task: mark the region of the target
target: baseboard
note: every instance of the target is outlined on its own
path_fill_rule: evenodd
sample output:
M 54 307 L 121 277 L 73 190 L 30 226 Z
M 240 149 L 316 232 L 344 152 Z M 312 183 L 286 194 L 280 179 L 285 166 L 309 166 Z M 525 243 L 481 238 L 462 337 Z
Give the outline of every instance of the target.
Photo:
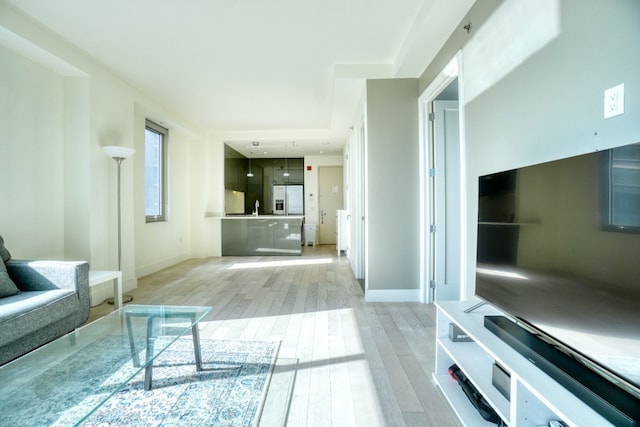
M 136 269 L 136 277 L 143 277 L 148 275 L 159 271 L 177 264 L 191 258 L 191 254 L 182 254 L 177 256 L 173 257 L 145 266 Z
M 113 283 L 110 279 L 109 281 L 95 285 L 90 287 L 90 307 L 94 307 L 99 305 L 103 303 L 108 299 L 114 297 L 113 290 Z M 131 278 L 123 280 L 123 295 L 137 288 L 137 278 Z
M 365 301 L 370 302 L 420 302 L 420 289 L 400 289 L 394 290 L 389 289 L 385 290 L 365 290 Z
M 90 306 L 93 307 L 97 306 L 105 302 L 109 298 L 113 297 L 113 285 L 111 281 L 106 282 L 90 287 Z

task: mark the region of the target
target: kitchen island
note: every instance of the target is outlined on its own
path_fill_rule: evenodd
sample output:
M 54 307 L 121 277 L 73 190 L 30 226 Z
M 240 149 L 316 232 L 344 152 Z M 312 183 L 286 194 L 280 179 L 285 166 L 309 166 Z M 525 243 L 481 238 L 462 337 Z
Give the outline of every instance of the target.
M 222 256 L 249 256 L 284 255 L 299 256 L 302 252 L 302 228 L 305 216 L 299 215 L 265 215 L 261 216 L 245 215 L 230 215 L 221 218 Z

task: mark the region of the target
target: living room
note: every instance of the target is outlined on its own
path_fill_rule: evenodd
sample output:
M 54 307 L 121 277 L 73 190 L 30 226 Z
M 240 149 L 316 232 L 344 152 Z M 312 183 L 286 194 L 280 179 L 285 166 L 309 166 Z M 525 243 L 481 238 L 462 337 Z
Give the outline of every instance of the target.
M 0 24 L 6 37 L 0 55 L 3 99 L 0 154 L 4 181 L 11 183 L 0 188 L 0 200 L 7 201 L 0 218 L 6 228 L 0 231 L 15 258 L 87 260 L 94 269 L 113 270 L 117 264 L 116 175 L 114 162 L 101 151 L 103 144 L 142 147 L 145 118 L 161 121 L 171 127 L 171 222 L 151 224 L 144 223 L 142 189 L 144 158 L 138 154 L 122 163 L 122 265 L 125 292 L 135 290 L 139 279 L 187 260 L 219 256 L 220 224 L 205 218 L 204 212 L 223 212 L 223 146 L 227 133 L 214 131 L 156 101 L 152 95 L 126 81 L 91 56 L 14 8 L 20 3 L 1 2 Z M 462 198 L 465 213 L 460 224 L 461 283 L 457 283 L 460 299 L 472 298 L 475 290 L 475 249 L 478 175 L 640 141 L 639 78 L 640 55 L 637 2 L 618 0 L 611 4 L 565 0 L 541 2 L 541 10 L 553 10 L 551 14 L 531 15 L 511 1 L 499 2 L 478 0 L 473 7 L 490 10 L 486 25 L 474 20 L 469 39 L 442 46 L 435 60 L 414 77 L 421 93 L 462 47 L 461 86 L 465 125 Z M 623 83 L 625 87 L 625 113 L 610 119 L 602 118 L 603 91 Z M 415 212 L 406 226 L 418 230 L 419 217 Z M 409 255 L 416 271 L 423 261 L 417 253 Z M 402 289 L 417 290 L 425 284 L 407 282 Z M 398 163 L 384 172 L 405 168 Z M 467 43 L 475 44 L 475 60 Z M 36 52 L 35 57 L 15 51 Z M 504 64 L 497 59 L 512 58 Z

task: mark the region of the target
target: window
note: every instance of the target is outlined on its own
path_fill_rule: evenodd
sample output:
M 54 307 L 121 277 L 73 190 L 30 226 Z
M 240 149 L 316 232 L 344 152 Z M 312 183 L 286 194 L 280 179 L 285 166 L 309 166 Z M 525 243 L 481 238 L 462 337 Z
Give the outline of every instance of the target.
M 166 221 L 165 207 L 166 205 L 166 157 L 168 137 L 168 129 L 165 128 L 147 119 L 145 129 L 145 213 L 146 223 Z

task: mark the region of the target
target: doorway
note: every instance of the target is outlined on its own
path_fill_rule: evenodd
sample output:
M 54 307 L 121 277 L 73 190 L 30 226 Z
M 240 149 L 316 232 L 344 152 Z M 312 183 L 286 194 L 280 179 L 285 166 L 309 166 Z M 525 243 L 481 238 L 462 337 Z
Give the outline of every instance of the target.
M 336 244 L 336 211 L 343 208 L 343 166 L 322 166 L 318 168 L 319 194 L 318 203 L 319 213 L 318 236 L 319 244 Z
M 421 298 L 424 303 L 440 300 L 460 300 L 464 265 L 464 226 L 461 213 L 464 208 L 464 158 L 462 146 L 463 139 L 461 122 L 463 118 L 458 87 L 458 54 L 433 81 L 420 98 L 421 124 L 421 220 L 421 239 L 420 243 L 421 261 Z

